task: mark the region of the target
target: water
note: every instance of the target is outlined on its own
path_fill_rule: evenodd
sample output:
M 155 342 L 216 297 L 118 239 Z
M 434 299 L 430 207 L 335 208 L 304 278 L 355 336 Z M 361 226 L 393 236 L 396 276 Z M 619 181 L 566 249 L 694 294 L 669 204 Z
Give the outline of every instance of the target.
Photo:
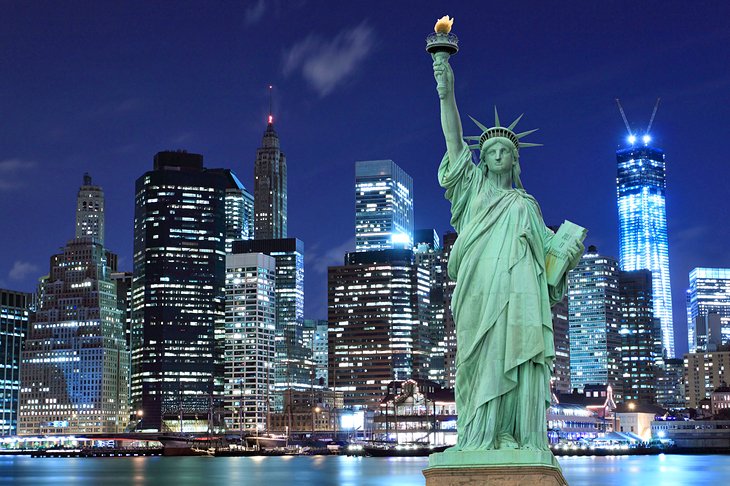
M 33 458 L 22 456 L 0 456 L 0 485 L 44 486 L 48 485 L 73 486 L 77 485 L 92 486 L 130 485 L 134 486 L 251 485 L 274 486 L 301 485 L 336 486 L 405 486 L 426 484 L 421 472 L 427 463 L 427 458 L 369 458 L 339 456 L 235 458 L 181 457 L 87 458 Z M 661 455 L 657 456 L 568 457 L 560 458 L 564 475 L 571 486 L 601 486 L 605 485 L 642 486 L 726 484 L 730 478 L 730 456 L 716 455 L 691 456 Z

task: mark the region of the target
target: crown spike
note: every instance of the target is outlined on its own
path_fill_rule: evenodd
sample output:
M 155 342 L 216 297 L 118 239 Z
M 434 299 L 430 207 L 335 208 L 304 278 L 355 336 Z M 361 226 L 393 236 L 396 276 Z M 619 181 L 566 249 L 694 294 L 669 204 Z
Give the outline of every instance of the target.
M 520 143 L 519 147 L 521 148 L 532 147 L 536 147 L 543 146 L 543 144 L 534 143 L 530 143 L 524 142 L 526 143 Z
M 469 118 L 484 132 L 488 130 L 488 127 L 487 127 L 478 121 L 474 118 L 469 115 Z
M 468 145 L 468 149 L 480 149 L 480 145 L 478 144 L 471 144 L 473 145 Z
M 539 130 L 540 129 L 534 129 L 530 130 L 516 134 L 517 138 L 519 139 L 524 137 Z
M 500 122 L 500 121 L 496 105 L 494 107 L 495 123 L 495 127 L 501 127 Z
M 480 136 L 466 136 L 465 135 L 464 140 L 478 140 L 482 137 Z
M 523 117 L 524 113 L 520 115 L 507 127 L 509 130 L 513 130 L 518 123 L 521 119 Z

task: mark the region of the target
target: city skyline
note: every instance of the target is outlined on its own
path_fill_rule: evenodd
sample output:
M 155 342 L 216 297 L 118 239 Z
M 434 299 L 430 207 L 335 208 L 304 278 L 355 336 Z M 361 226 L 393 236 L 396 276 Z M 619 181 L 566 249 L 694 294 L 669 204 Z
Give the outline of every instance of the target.
M 466 116 L 484 117 L 496 103 L 505 118 L 524 115 L 546 146 L 522 155 L 524 186 L 540 200 L 547 224 L 557 224 L 567 218 L 590 229 L 586 244 L 596 244 L 604 254 L 618 257 L 618 219 L 615 206 L 615 150 L 626 145 L 623 125 L 612 98 L 621 97 L 631 122 L 644 126 L 656 95 L 664 99 L 654 124 L 654 138 L 667 155 L 669 237 L 677 354 L 687 351 L 683 298 L 692 267 L 730 267 L 730 255 L 721 243 L 730 237 L 730 228 L 716 225 L 725 207 L 713 200 L 723 189 L 723 141 L 727 131 L 729 78 L 715 59 L 729 39 L 723 21 L 727 7 L 706 7 L 688 12 L 677 3 L 573 7 L 570 24 L 563 21 L 567 11 L 543 12 L 525 5 L 481 9 L 430 4 L 413 13 L 408 7 L 383 4 L 283 8 L 273 2 L 260 15 L 241 6 L 201 12 L 184 3 L 175 15 L 147 7 L 131 8 L 75 4 L 64 8 L 15 4 L 4 12 L 1 58 L 14 67 L 0 82 L 0 107 L 9 123 L 0 135 L 0 199 L 4 217 L 16 226 L 16 235 L 0 245 L 0 287 L 33 292 L 49 258 L 73 234 L 65 222 L 73 213 L 73 189 L 85 171 L 106 191 L 106 244 L 120 253 L 119 270 L 131 271 L 134 180 L 147 170 L 150 158 L 159 151 L 180 148 L 205 155 L 207 166 L 232 169 L 250 191 L 253 187 L 253 164 L 268 111 L 268 86 L 273 83 L 276 126 L 289 163 L 289 234 L 306 242 L 307 319 L 326 316 L 326 268 L 341 264 L 344 252 L 354 250 L 352 184 L 355 160 L 393 158 L 414 178 L 415 228 L 435 227 L 441 237 L 449 228 L 448 205 L 436 181 L 436 169 L 444 148 L 439 129 L 435 85 L 422 41 L 437 17 L 448 13 L 456 18 L 455 31 L 461 40 L 461 51 L 452 61 L 457 68 L 457 96 Z M 381 24 L 372 12 L 387 12 L 389 26 Z M 660 10 L 663 22 L 641 23 Z M 504 49 L 488 49 L 495 38 Z M 39 192 L 54 205 L 37 201 Z M 571 198 L 561 196 L 570 184 Z M 567 50 L 567 40 L 579 41 Z

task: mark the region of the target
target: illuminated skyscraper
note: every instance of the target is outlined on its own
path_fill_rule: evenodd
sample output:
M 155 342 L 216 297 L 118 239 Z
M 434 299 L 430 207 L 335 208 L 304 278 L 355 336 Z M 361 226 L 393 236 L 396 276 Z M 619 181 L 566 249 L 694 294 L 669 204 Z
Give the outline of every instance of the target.
M 51 257 L 49 274 L 41 279 L 37 309 L 32 317 L 22 352 L 19 435 L 115 433 L 123 432 L 129 418 L 128 399 L 129 360 L 121 314 L 117 306 L 117 288 L 111 273 L 116 271 L 117 256 L 103 248 L 103 224 L 97 226 L 99 231 L 77 231 L 86 226 L 77 224 L 76 238 L 68 242 L 61 252 Z M 84 186 L 79 190 L 76 222 L 87 220 L 89 214 L 103 213 L 103 195 L 100 188 L 90 185 L 90 178 L 85 175 Z M 103 221 L 103 217 L 93 219 L 88 228 L 94 228 L 93 221 Z M 88 192 L 91 187 L 96 195 L 89 197 Z
M 660 318 L 662 333 L 662 345 L 668 357 L 674 357 L 674 337 L 668 251 L 666 204 L 665 155 L 663 151 L 650 145 L 651 139 L 648 135 L 644 135 L 642 144 L 636 143 L 636 137 L 632 135 L 629 140 L 631 146 L 617 151 L 618 172 L 617 177 L 620 247 L 620 264 L 623 271 L 649 269 L 652 273 L 654 316 Z
M 356 209 L 355 223 L 356 251 L 381 250 L 395 248 L 412 248 L 414 241 L 413 185 L 412 178 L 391 160 L 356 161 L 355 200 Z
M 279 239 L 287 237 L 287 167 L 286 158 L 280 147 L 280 142 L 277 134 L 273 126 L 273 116 L 269 115 L 268 124 L 263 137 L 261 147 L 257 150 L 254 168 L 254 205 L 255 221 L 254 238 L 259 239 Z
M 569 272 L 568 283 L 569 332 L 570 350 L 570 382 L 572 387 L 582 390 L 588 385 L 611 385 L 617 398 L 621 398 L 620 382 L 620 350 L 621 342 L 619 332 L 620 317 L 618 275 L 618 264 L 614 258 L 600 255 L 595 246 L 590 246 L 576 267 Z
M 223 171 L 204 169 L 202 155 L 180 152 L 159 152 L 154 158 L 153 170 L 147 172 L 136 180 L 134 236 L 134 271 L 132 291 L 132 394 L 134 411 L 141 411 L 142 428 L 162 430 L 205 431 L 209 425 L 207 418 L 215 399 L 220 399 L 223 391 L 225 331 L 225 196 L 228 183 Z
M 274 379 L 276 298 L 275 293 L 275 258 L 259 253 L 227 254 L 226 259 L 226 312 L 225 335 L 225 391 L 226 423 L 232 430 L 262 431 L 267 429 L 267 418 Z
M 20 382 L 20 368 L 22 344 L 28 330 L 29 308 L 32 298 L 31 294 L 10 290 L 0 289 L 0 437 L 13 435 L 17 435 Z
M 689 349 L 691 353 L 698 351 L 711 351 L 719 345 L 730 343 L 730 268 L 695 268 L 689 274 L 689 288 L 687 292 L 687 309 Z
M 80 187 L 77 198 L 76 225 L 75 238 L 89 237 L 94 238 L 101 244 L 104 245 L 104 226 L 105 222 L 104 213 L 104 195 L 101 188 L 92 184 L 92 178 L 87 172 L 83 178 L 83 185 Z
M 225 193 L 226 232 L 225 237 L 225 245 L 226 253 L 232 252 L 232 241 L 239 239 L 247 240 L 254 238 L 254 201 L 253 196 L 245 187 L 238 178 L 232 171 L 225 169 L 221 169 L 228 182 Z

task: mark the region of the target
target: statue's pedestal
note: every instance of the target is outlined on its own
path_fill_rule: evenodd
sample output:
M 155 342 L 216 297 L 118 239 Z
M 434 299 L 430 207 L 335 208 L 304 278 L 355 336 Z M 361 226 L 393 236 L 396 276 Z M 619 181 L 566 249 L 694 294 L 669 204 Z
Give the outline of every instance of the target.
M 501 486 L 568 486 L 558 463 L 551 451 L 503 450 L 481 451 L 447 451 L 429 455 L 429 467 L 423 471 L 426 481 L 426 486 L 457 486 L 478 485 Z

